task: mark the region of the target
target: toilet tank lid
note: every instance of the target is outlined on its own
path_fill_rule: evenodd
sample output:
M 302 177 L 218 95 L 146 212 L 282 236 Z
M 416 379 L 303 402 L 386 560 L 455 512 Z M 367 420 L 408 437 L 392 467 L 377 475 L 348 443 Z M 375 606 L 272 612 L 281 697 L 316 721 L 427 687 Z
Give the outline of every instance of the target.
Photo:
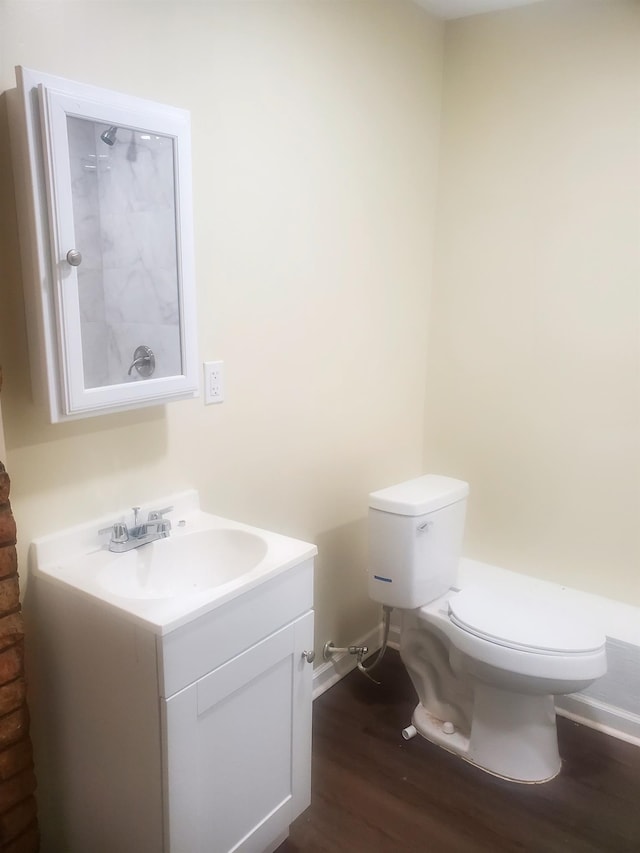
M 369 496 L 369 504 L 370 508 L 401 515 L 418 516 L 426 514 L 465 499 L 469 492 L 469 487 L 466 482 L 448 477 L 436 475 L 426 475 L 389 487 L 373 492 Z

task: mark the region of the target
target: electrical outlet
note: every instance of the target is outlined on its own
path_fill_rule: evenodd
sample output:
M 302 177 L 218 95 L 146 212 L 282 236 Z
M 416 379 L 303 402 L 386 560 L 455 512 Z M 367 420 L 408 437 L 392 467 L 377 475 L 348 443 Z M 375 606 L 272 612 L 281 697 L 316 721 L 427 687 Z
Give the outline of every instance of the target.
M 206 405 L 223 402 L 224 398 L 224 365 L 223 361 L 204 362 L 204 401 Z

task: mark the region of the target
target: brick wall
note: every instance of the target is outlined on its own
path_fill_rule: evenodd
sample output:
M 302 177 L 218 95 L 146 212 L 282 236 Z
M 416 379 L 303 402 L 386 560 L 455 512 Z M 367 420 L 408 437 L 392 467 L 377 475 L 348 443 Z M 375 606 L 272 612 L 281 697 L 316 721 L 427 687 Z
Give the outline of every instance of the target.
M 26 685 L 24 669 L 24 627 L 20 609 L 16 549 L 16 528 L 9 501 L 10 480 L 4 466 L 0 461 L 0 852 L 5 853 L 37 853 L 39 841 L 34 794 L 36 783 L 33 767 L 31 743 L 29 737 L 29 720 L 26 699 Z

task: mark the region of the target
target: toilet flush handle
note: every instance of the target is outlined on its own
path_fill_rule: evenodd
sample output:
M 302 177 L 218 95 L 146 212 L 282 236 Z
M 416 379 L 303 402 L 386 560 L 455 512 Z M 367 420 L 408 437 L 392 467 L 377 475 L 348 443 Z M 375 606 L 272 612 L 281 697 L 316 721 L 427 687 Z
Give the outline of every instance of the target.
M 416 529 L 418 533 L 423 533 L 427 532 L 432 527 L 433 522 L 427 520 L 422 522 L 418 524 Z

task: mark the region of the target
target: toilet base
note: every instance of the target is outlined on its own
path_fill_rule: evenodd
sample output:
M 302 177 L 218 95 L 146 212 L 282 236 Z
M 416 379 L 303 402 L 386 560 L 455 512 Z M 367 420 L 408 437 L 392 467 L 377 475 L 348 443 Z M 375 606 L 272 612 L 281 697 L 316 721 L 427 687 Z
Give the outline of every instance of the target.
M 418 733 L 431 742 L 446 749 L 483 770 L 506 780 L 528 784 L 543 783 L 555 777 L 560 771 L 561 763 L 558 749 L 554 699 L 549 695 L 526 695 L 503 690 L 476 682 L 473 709 L 473 717 L 470 736 L 458 731 L 447 733 L 452 727 L 430 715 L 420 703 L 416 708 L 411 719 Z

